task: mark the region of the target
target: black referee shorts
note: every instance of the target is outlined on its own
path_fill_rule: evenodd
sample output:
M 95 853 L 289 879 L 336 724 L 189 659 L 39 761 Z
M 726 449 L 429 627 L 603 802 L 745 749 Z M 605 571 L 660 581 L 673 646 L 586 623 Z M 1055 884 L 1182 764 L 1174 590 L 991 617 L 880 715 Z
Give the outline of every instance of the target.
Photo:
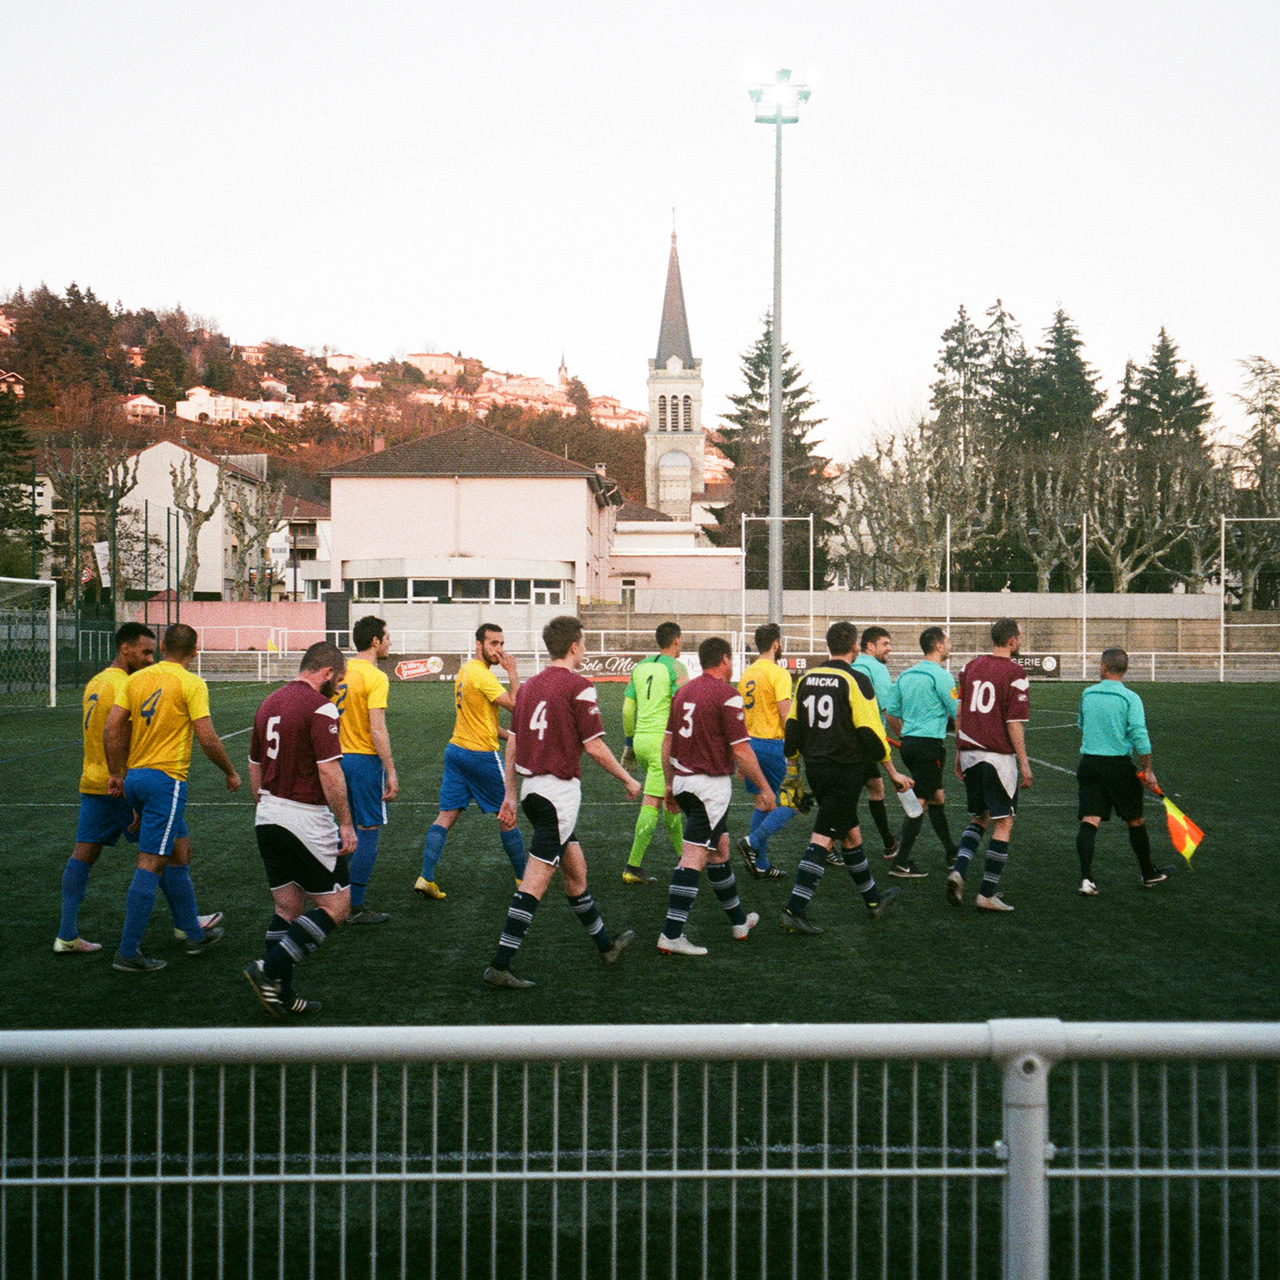
M 273 824 L 255 825 L 255 833 L 260 854 L 266 871 L 269 887 L 274 890 L 293 883 L 313 897 L 335 893 L 349 887 L 348 856 L 337 855 L 332 868 L 310 851 L 301 839 L 287 828 Z
M 851 828 L 858 826 L 858 800 L 867 781 L 879 772 L 876 764 L 834 764 L 806 762 L 805 774 L 808 785 L 819 803 L 813 833 L 841 841 Z
M 1091 816 L 1108 822 L 1113 809 L 1117 815 L 1127 823 L 1143 816 L 1143 788 L 1132 760 L 1129 756 L 1082 755 L 1077 770 L 1078 792 L 1078 820 Z
M 946 740 L 912 736 L 902 738 L 900 754 L 907 771 L 913 777 L 913 790 L 916 796 L 924 802 L 932 801 L 936 793 L 943 788 L 943 776 L 946 754 Z

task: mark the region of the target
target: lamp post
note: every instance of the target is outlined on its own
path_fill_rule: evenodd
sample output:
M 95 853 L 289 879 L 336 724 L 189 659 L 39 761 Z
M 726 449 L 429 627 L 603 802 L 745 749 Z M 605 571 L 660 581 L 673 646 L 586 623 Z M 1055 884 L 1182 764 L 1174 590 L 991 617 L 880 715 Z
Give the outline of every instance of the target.
M 806 85 L 792 83 L 790 69 L 779 69 L 773 83 L 758 85 L 749 91 L 755 107 L 755 122 L 774 125 L 775 131 L 775 206 L 773 304 L 771 316 L 770 433 L 768 619 L 780 625 L 783 621 L 782 456 L 781 261 L 782 125 L 798 122 L 800 105 L 809 99 L 811 89 Z

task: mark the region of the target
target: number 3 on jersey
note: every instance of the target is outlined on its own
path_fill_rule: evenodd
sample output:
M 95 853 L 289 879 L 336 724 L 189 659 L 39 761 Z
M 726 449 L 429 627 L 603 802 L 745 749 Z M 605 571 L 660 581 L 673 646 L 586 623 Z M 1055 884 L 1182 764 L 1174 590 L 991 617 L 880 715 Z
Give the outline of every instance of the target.
M 547 703 L 544 699 L 538 703 L 531 716 L 529 722 L 530 728 L 536 731 L 540 740 L 544 740 L 548 722 L 546 711 Z
M 695 708 L 694 702 L 687 702 L 684 707 L 682 723 L 679 729 L 679 735 L 687 739 L 692 737 L 694 732 L 693 719 Z

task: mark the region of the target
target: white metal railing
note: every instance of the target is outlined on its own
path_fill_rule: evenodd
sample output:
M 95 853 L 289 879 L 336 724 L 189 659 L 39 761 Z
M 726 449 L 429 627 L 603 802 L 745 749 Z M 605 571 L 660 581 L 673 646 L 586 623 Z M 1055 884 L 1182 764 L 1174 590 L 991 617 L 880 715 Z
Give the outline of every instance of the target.
M 1049 1019 L 966 1024 L 892 1025 L 293 1028 L 0 1033 L 0 1275 L 356 1275 L 747 1276 L 998 1276 L 1035 1280 L 1056 1276 L 1274 1276 L 1280 1263 L 1280 1152 L 1276 1147 L 1280 1024 L 1065 1024 Z

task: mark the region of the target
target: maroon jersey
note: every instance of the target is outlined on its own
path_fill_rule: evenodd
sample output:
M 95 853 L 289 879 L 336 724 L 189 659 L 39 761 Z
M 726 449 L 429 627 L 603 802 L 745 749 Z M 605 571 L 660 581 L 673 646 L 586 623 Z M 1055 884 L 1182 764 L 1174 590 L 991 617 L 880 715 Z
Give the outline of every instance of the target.
M 682 775 L 729 776 L 736 770 L 732 746 L 749 740 L 744 714 L 743 698 L 734 686 L 711 675 L 703 674 L 685 684 L 673 697 L 666 731 L 671 737 L 670 754 L 674 771 Z
M 1022 667 L 1010 659 L 993 655 L 983 655 L 970 660 L 959 673 L 959 711 L 957 745 L 960 750 L 982 750 L 1002 754 L 1015 754 L 1007 729 L 1007 722 L 1029 720 L 1028 678 Z
M 509 732 L 516 738 L 516 770 L 524 776 L 551 775 L 567 780 L 581 777 L 580 756 L 585 743 L 603 735 L 604 729 L 593 683 L 566 668 L 552 665 L 519 686 Z
M 296 679 L 270 694 L 261 705 L 255 717 L 249 754 L 250 762 L 262 768 L 262 791 L 278 798 L 313 805 L 327 804 L 316 764 L 341 759 L 338 710 L 332 702 L 303 681 Z

